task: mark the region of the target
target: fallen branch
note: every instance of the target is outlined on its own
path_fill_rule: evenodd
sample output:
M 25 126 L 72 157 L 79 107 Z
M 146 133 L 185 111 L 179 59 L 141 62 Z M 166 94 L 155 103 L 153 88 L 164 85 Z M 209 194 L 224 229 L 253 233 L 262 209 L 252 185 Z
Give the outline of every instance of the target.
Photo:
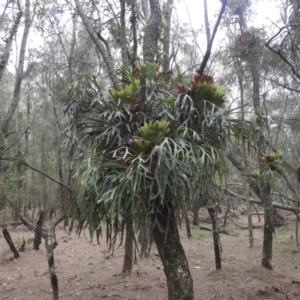
M 14 258 L 19 258 L 19 254 L 13 242 L 9 233 L 5 227 L 2 231 L 3 233 L 3 235 L 9 246 L 14 255 Z
M 292 206 L 286 205 L 280 203 L 274 202 L 272 201 L 273 208 L 274 207 L 280 209 L 297 213 L 300 213 L 300 209 L 296 208 Z M 247 201 L 246 197 L 243 196 L 236 193 L 225 187 L 222 187 L 223 190 L 229 194 L 240 199 L 244 201 Z M 261 201 L 257 199 L 253 198 L 249 198 L 249 201 L 252 203 L 261 205 Z
M 10 201 L 6 195 L 6 199 L 12 207 L 18 217 L 25 226 L 31 231 L 35 231 L 35 229 L 37 225 L 32 222 L 28 220 L 24 217 L 22 216 L 19 208 Z M 46 232 L 42 230 L 41 233 L 41 238 L 42 236 L 45 240 L 47 234 L 46 233 Z
M 5 228 L 9 226 L 15 227 L 24 224 L 21 222 L 16 221 L 12 221 L 10 222 L 6 222 L 0 223 L 0 227 L 3 228 Z

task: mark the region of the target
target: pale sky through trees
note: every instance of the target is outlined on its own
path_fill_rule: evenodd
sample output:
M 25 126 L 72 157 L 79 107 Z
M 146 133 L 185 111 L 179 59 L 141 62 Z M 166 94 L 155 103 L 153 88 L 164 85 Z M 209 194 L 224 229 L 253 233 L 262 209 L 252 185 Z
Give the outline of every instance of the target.
M 251 11 L 250 9 L 251 16 L 249 20 L 249 24 L 260 27 L 264 25 L 267 26 L 271 24 L 271 21 L 279 26 L 278 21 L 280 18 L 280 1 L 274 0 L 252 0 Z M 189 22 L 189 15 L 194 28 L 198 29 L 204 26 L 203 0 L 199 1 L 191 0 L 178 0 L 175 4 L 175 6 L 179 5 L 178 6 L 177 12 L 184 21 L 185 22 Z M 217 17 L 217 15 L 221 7 L 221 0 L 207 0 L 208 10 L 210 21 L 210 26 L 213 27 Z
M 181 23 L 185 23 L 192 27 L 192 30 L 199 33 L 198 38 L 198 43 L 201 47 L 201 51 L 205 51 L 206 41 L 204 23 L 203 0 L 198 1 L 192 0 L 174 0 L 174 8 L 173 20 L 177 20 Z M 280 17 L 280 0 L 266 0 L 262 1 L 256 0 L 251 0 L 252 3 L 249 15 L 250 16 L 247 21 L 249 26 L 253 26 L 257 28 L 272 26 L 272 30 L 276 30 L 275 23 L 279 28 L 283 24 Z M 221 0 L 207 0 L 209 19 L 211 32 L 216 22 L 221 6 Z M 33 27 L 31 30 L 28 42 L 28 49 L 31 49 L 43 47 L 43 40 L 41 32 L 39 32 Z M 218 47 L 219 42 L 222 41 L 222 27 L 220 27 L 216 37 L 214 47 Z M 14 69 L 13 65 L 16 57 L 14 48 L 11 58 L 10 70 Z M 18 33 L 17 45 L 21 42 L 19 40 L 22 34 L 22 29 Z

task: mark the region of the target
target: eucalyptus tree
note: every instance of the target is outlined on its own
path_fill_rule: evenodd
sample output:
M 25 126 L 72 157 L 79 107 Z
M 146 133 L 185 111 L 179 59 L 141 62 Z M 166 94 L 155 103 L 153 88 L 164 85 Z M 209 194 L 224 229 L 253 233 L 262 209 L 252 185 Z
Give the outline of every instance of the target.
M 5 41 L 4 45 L 1 45 L 0 74 L 0 81 L 1 81 L 6 70 L 8 64 L 11 51 L 12 47 L 13 40 L 17 33 L 23 14 L 24 14 L 20 1 L 13 1 L 7 0 L 3 6 L 3 10 L 1 14 L 0 23 L 1 29 L 0 33 L 3 38 L 2 41 Z M 9 21 L 10 17 L 9 18 L 10 13 L 12 16 L 12 22 Z
M 267 48 L 263 47 L 263 43 L 268 31 L 260 28 L 248 27 L 245 10 L 250 3 L 246 1 L 229 1 L 228 5 L 230 9 L 230 21 L 236 20 L 236 28 L 230 27 L 231 34 L 227 35 L 231 38 L 231 50 L 226 59 L 226 66 L 232 65 L 231 72 L 237 75 L 241 99 L 251 99 L 253 109 L 244 114 L 245 118 L 252 120 L 255 130 L 251 132 L 244 131 L 244 137 L 243 142 L 254 146 L 258 154 L 256 162 L 250 162 L 252 172 L 249 168 L 248 181 L 253 193 L 259 197 L 265 209 L 265 220 L 263 253 L 262 266 L 272 269 L 272 234 L 276 212 L 274 207 L 278 207 L 276 202 L 280 190 L 287 188 L 296 199 L 297 195 L 294 183 L 290 184 L 287 175 L 288 169 L 282 169 L 283 150 L 286 150 L 285 159 L 289 161 L 290 148 L 288 149 L 280 142 L 285 138 L 281 132 L 283 127 L 288 129 L 285 134 L 289 135 L 290 131 L 286 125 L 287 113 L 289 109 L 289 93 L 283 91 L 284 86 L 292 90 L 297 77 L 292 71 L 289 77 L 287 71 L 290 67 L 284 60 L 280 61 L 275 52 L 289 42 L 290 33 L 286 35 L 284 41 L 274 42 L 280 35 L 276 35 L 276 39 L 272 38 L 266 43 L 276 51 L 269 52 Z M 245 171 L 244 166 L 238 163 L 235 156 L 229 153 L 228 157 L 239 170 Z M 290 49 L 287 47 L 282 50 L 282 55 L 288 55 Z M 289 206 L 289 201 L 284 200 L 285 205 Z M 231 81 L 236 80 L 230 73 Z M 293 203 L 289 208 L 296 209 Z M 283 97 L 285 101 L 278 101 Z
M 273 210 L 271 194 L 271 178 L 273 177 L 271 173 L 270 167 L 263 158 L 267 156 L 270 148 L 267 145 L 267 138 L 266 133 L 268 125 L 264 116 L 264 111 L 263 100 L 260 96 L 261 90 L 260 81 L 261 83 L 259 68 L 260 60 L 262 53 L 261 39 L 256 29 L 248 29 L 245 14 L 246 9 L 249 4 L 248 1 L 241 1 L 238 3 L 234 2 L 234 4 L 231 8 L 231 10 L 234 14 L 238 15 L 240 28 L 239 43 L 241 48 L 240 61 L 244 61 L 247 65 L 247 69 L 251 75 L 252 87 L 252 98 L 253 108 L 256 115 L 256 144 L 258 153 L 259 179 L 259 194 L 264 210 L 265 223 L 264 226 L 263 252 L 262 259 L 262 266 L 272 270 L 272 251 L 274 223 L 273 218 Z
M 26 0 L 25 5 L 25 19 L 24 30 L 20 49 L 20 53 L 17 70 L 17 75 L 15 83 L 15 87 L 13 97 L 3 121 L 2 121 L 0 125 L 1 132 L 1 136 L 5 137 L 8 133 L 8 127 L 11 120 L 17 109 L 20 99 L 20 95 L 21 85 L 23 78 L 25 59 L 25 54 L 29 32 L 32 22 L 33 18 L 30 9 L 31 9 L 29 0 Z

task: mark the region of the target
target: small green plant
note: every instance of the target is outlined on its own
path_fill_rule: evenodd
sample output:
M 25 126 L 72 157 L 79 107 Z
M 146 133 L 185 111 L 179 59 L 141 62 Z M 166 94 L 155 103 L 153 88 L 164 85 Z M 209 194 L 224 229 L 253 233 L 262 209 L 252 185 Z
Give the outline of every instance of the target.
M 284 252 L 288 251 L 290 248 L 290 246 L 286 244 L 281 242 L 282 241 L 275 241 L 274 245 L 274 249 L 275 251 Z
M 199 240 L 205 239 L 206 238 L 210 238 L 212 237 L 212 233 L 211 231 L 207 231 L 201 230 L 198 229 L 198 230 L 192 233 L 194 239 Z
M 235 236 L 239 236 L 240 234 L 240 233 L 232 228 L 226 228 L 225 232 L 230 235 Z
M 284 235 L 289 231 L 288 228 L 284 227 L 279 227 L 275 228 L 275 234 L 278 235 Z

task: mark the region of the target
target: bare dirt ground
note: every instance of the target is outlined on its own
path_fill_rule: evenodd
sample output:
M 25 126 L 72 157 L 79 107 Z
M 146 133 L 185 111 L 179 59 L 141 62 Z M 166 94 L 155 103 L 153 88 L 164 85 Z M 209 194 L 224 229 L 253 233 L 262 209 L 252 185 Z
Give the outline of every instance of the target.
M 249 249 L 247 231 L 238 229 L 231 223 L 228 229 L 229 235 L 225 234 L 220 235 L 223 249 L 222 258 L 222 270 L 215 270 L 212 238 L 210 231 L 200 230 L 198 226 L 192 229 L 193 239 L 187 239 L 185 229 L 181 228 L 181 239 L 187 255 L 194 282 L 195 300 L 213 300 L 291 299 L 295 300 L 300 299 L 300 251 L 295 244 L 293 219 L 289 219 L 288 225 L 277 230 L 274 237 L 274 245 L 273 270 L 267 270 L 261 267 L 262 235 L 262 229 L 254 229 L 254 247 Z M 127 300 L 136 299 L 159 300 L 167 299 L 167 288 L 165 276 L 154 244 L 149 258 L 140 260 L 135 265 L 131 276 L 125 277 L 119 274 L 122 268 L 124 247 L 115 250 L 113 257 L 109 252 L 104 241 L 101 245 L 91 241 L 87 232 L 78 237 L 74 233 L 69 237 L 62 228 L 58 228 L 57 233 L 58 246 L 55 250 L 55 263 L 59 281 L 60 299 L 79 299 L 89 300 L 96 299 Z M 20 259 L 10 260 L 12 256 L 2 235 L 0 241 L 0 300 L 31 300 L 52 299 L 52 294 L 47 265 L 45 248 L 42 243 L 39 251 L 32 250 L 32 244 L 26 245 L 26 251 L 20 254 Z M 22 234 L 26 240 L 34 236 L 25 228 L 20 226 L 15 229 L 9 229 L 11 235 L 16 244 L 20 243 Z M 236 222 L 245 226 L 247 220 L 241 216 Z M 259 224 L 254 217 L 254 225 L 262 225 L 263 219 Z M 201 225 L 209 228 L 209 224 L 203 223 Z

